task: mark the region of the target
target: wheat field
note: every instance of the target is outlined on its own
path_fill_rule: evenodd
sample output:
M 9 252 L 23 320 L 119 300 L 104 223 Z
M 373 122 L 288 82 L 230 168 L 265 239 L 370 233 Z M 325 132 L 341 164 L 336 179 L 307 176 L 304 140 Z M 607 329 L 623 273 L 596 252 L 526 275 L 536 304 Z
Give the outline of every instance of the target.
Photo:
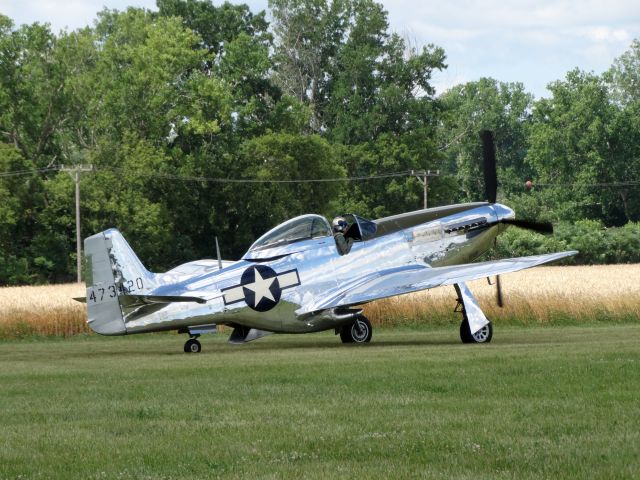
M 16 338 L 28 336 L 60 336 L 67 337 L 90 331 L 86 323 L 86 305 L 72 299 L 85 295 L 85 284 L 76 283 L 70 284 L 39 286 L 9 287 L 0 288 L 0 338 Z
M 527 324 L 542 324 L 599 321 L 640 321 L 640 264 L 627 265 L 550 267 L 540 267 L 502 276 L 501 281 L 505 306 L 498 308 L 495 299 L 495 286 L 489 285 L 486 279 L 470 282 L 469 286 L 489 319 L 498 323 Z M 29 336 L 57 336 L 66 337 L 90 332 L 86 324 L 86 306 L 71 299 L 84 295 L 84 283 L 45 286 L 0 288 L 0 338 L 17 338 Z M 373 302 L 365 307 L 365 312 L 375 326 L 389 326 L 458 323 L 460 316 L 452 312 L 456 304 L 456 294 L 452 285 L 417 293 Z

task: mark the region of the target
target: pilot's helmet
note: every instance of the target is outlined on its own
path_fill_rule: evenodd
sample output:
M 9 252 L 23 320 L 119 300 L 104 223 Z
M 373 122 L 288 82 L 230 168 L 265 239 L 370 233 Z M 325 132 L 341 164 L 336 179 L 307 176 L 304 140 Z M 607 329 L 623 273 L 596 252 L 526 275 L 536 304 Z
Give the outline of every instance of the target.
M 343 217 L 337 217 L 333 219 L 332 225 L 334 233 L 341 232 L 345 233 L 344 232 L 347 228 L 348 227 L 348 223 L 346 221 Z

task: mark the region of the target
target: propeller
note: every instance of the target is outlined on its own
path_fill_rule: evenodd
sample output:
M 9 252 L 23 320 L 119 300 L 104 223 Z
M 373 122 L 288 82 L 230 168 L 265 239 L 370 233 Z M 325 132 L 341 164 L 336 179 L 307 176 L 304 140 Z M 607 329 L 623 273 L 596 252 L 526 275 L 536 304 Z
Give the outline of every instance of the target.
M 497 198 L 497 187 L 498 189 L 496 162 L 496 149 L 494 139 L 493 132 L 489 130 L 481 130 L 480 135 L 482 143 L 483 169 L 485 188 L 485 195 L 488 202 L 495 205 Z M 543 234 L 549 234 L 553 233 L 553 225 L 549 222 L 542 222 L 509 218 L 502 218 L 497 222 L 508 225 L 511 225 Z M 498 275 L 495 282 L 496 288 L 496 302 L 499 307 L 503 307 L 503 298 L 500 280 L 500 276 Z
M 480 135 L 482 142 L 483 166 L 483 170 L 485 186 L 485 194 L 488 202 L 492 204 L 496 204 L 498 183 L 497 180 L 496 157 L 496 149 L 494 139 L 493 132 L 489 130 L 481 130 Z M 540 222 L 527 220 L 513 219 L 507 219 L 503 218 L 498 222 L 505 224 L 511 225 L 522 228 L 545 234 L 553 233 L 553 225 L 549 222 Z
M 504 304 L 503 303 L 503 298 L 500 280 L 500 276 L 498 274 L 496 277 L 496 302 L 498 306 L 498 307 L 502 308 Z
M 549 222 L 541 222 L 518 219 L 501 219 L 499 223 L 510 225 L 525 229 L 534 231 L 538 233 L 545 234 L 553 234 L 553 225 Z
M 482 130 L 480 134 L 482 142 L 483 164 L 483 168 L 486 200 L 490 203 L 496 203 L 497 193 L 497 182 L 496 159 L 496 151 L 493 132 L 486 130 Z
M 216 252 L 219 270 L 221 270 L 224 268 L 223 267 L 220 250 L 218 239 L 217 235 L 215 238 Z

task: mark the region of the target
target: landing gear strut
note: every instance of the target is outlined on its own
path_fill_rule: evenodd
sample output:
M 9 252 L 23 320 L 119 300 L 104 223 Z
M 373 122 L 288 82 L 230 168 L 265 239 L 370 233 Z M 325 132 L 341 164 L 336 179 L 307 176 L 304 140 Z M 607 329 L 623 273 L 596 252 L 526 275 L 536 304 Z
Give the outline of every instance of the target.
M 372 327 L 370 321 L 363 315 L 359 315 L 354 322 L 343 326 L 340 331 L 340 337 L 343 343 L 369 343 L 372 337 Z
M 194 335 L 193 337 L 186 341 L 186 342 L 184 346 L 184 352 L 187 353 L 199 353 L 201 350 L 201 345 L 197 338 L 200 335 Z
M 201 350 L 201 345 L 197 338 L 202 334 L 213 333 L 217 333 L 217 325 L 213 323 L 211 324 L 206 324 L 188 327 L 179 328 L 177 332 L 180 334 L 189 334 L 190 339 L 185 342 L 184 349 L 184 353 L 199 353 Z

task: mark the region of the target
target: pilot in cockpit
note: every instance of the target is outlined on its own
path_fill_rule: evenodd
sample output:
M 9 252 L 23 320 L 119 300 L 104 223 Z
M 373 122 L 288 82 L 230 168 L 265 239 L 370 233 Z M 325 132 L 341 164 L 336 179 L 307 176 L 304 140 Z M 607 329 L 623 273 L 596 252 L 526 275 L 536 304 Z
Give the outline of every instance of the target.
M 344 255 L 348 254 L 352 247 L 354 239 L 350 237 L 346 237 L 345 235 L 349 227 L 348 222 L 342 217 L 335 217 L 332 223 L 333 232 L 337 248 L 340 255 Z

